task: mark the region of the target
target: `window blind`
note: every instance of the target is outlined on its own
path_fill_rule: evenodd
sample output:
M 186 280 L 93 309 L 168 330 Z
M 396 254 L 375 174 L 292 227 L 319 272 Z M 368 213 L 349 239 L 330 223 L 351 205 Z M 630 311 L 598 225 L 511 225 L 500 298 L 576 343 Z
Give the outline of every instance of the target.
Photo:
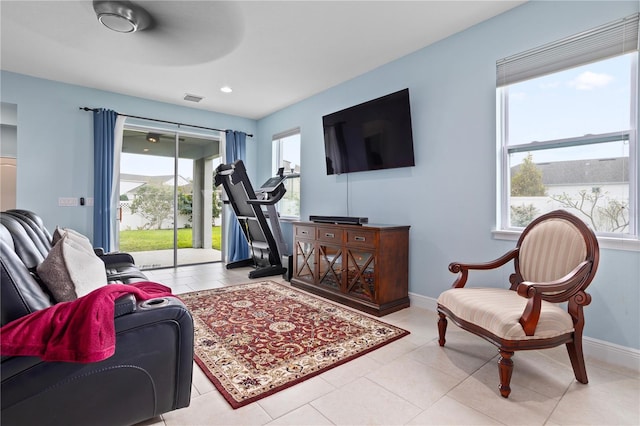
M 300 133 L 300 129 L 301 128 L 297 127 L 283 132 L 278 133 L 272 136 L 272 140 L 277 140 L 281 139 L 298 134 Z
M 546 45 L 542 46 L 496 61 L 496 85 L 500 87 L 592 62 L 632 52 L 639 50 L 639 22 L 640 12 L 632 15 Z

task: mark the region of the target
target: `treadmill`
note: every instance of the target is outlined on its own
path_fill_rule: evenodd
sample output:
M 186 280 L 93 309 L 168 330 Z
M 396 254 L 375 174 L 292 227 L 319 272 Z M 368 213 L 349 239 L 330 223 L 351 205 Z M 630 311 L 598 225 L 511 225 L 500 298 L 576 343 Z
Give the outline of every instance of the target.
M 254 190 L 248 177 L 242 159 L 230 164 L 221 164 L 216 168 L 215 181 L 216 186 L 223 185 L 227 198 L 223 203 L 231 205 L 246 239 L 249 245 L 250 253 L 250 258 L 228 263 L 225 268 L 230 269 L 253 265 L 255 269 L 249 273 L 249 278 L 257 278 L 285 274 L 287 269 L 282 263 L 282 256 L 288 254 L 288 249 L 283 237 L 275 205 L 284 195 L 286 191 L 283 182 L 286 178 L 283 173 L 283 167 L 279 170 L 278 175 L 268 179 L 258 190 Z

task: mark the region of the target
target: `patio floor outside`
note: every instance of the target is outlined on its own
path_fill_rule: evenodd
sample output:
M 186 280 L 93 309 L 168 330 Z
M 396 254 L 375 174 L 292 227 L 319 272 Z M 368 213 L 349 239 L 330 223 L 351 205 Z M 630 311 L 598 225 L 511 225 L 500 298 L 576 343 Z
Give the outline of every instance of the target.
M 174 267 L 174 256 L 173 249 L 157 250 L 150 251 L 130 252 L 134 259 L 137 266 L 144 270 L 170 267 Z M 195 248 L 182 248 L 177 250 L 177 266 L 193 264 L 198 264 L 212 262 L 218 262 L 222 261 L 222 255 L 221 251 L 213 249 Z

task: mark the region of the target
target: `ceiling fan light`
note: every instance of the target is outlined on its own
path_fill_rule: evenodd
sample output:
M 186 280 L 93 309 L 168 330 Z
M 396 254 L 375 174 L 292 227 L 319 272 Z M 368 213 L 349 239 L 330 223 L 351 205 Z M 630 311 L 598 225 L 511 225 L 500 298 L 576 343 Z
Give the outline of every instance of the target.
M 94 0 L 93 5 L 98 21 L 111 30 L 122 33 L 130 33 L 145 29 L 152 23 L 151 16 L 143 9 L 128 1 Z
M 158 142 L 160 138 L 160 134 L 154 133 L 148 133 L 146 138 L 148 142 L 152 143 L 156 143 Z
M 130 20 L 123 16 L 115 14 L 108 14 L 107 13 L 98 15 L 98 19 L 103 25 L 112 30 L 118 32 L 124 33 L 135 32 L 137 29 L 137 25 L 135 21 Z

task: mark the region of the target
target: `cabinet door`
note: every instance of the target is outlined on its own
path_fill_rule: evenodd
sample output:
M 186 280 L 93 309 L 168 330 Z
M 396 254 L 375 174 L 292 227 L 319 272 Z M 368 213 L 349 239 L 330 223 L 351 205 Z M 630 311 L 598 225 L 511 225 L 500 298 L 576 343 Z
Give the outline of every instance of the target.
M 313 241 L 295 239 L 295 255 L 294 278 L 307 282 L 314 285 L 316 281 L 315 264 L 315 245 Z
M 375 256 L 372 250 L 353 248 L 348 248 L 346 255 L 347 274 L 346 281 L 346 289 L 345 293 L 369 301 L 376 302 L 375 275 Z
M 326 245 L 318 244 L 319 278 L 318 285 L 329 288 L 336 291 L 342 291 L 342 284 L 343 258 L 341 246 Z

